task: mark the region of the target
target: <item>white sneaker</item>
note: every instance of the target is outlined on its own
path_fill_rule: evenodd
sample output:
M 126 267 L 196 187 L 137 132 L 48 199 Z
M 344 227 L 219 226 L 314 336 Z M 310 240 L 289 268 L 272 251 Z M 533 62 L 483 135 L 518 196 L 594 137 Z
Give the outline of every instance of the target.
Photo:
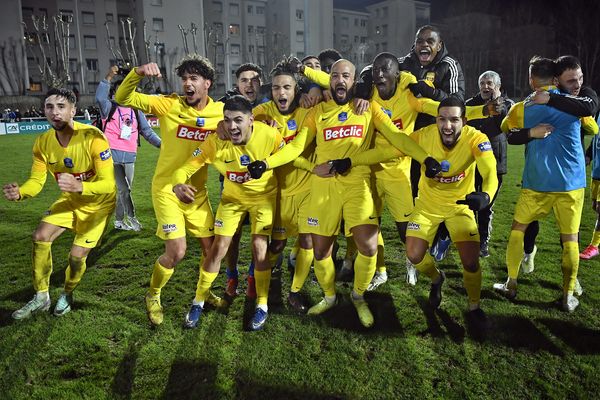
M 522 270 L 525 274 L 529 274 L 533 272 L 535 267 L 534 264 L 534 259 L 537 252 L 537 247 L 535 244 L 533 250 L 531 254 L 525 253 L 521 262 L 521 266 Z
M 12 318 L 18 320 L 29 318 L 33 314 L 37 312 L 44 311 L 48 311 L 50 307 L 51 302 L 49 296 L 45 299 L 39 299 L 35 294 L 33 298 L 21 308 L 13 312 Z
M 383 284 L 387 282 L 388 279 L 386 271 L 382 272 L 377 271 L 374 276 L 370 284 L 367 289 L 367 291 L 371 291 L 376 289 Z
M 571 312 L 572 312 L 577 308 L 579 304 L 579 300 L 575 297 L 573 295 L 567 294 L 569 295 L 564 296 L 562 306 L 564 311 Z
M 574 295 L 579 296 L 581 296 L 583 293 L 583 289 L 578 279 L 576 279 L 574 290 Z
M 115 220 L 114 227 L 114 228 L 118 230 L 122 230 L 126 231 L 133 230 L 133 227 L 126 222 L 128 221 L 119 220 Z
M 406 281 L 409 285 L 414 286 L 416 285 L 417 281 L 418 272 L 414 265 L 407 259 L 406 260 Z
M 496 283 L 493 285 L 493 289 L 501 293 L 506 297 L 509 299 L 513 299 L 516 298 L 517 292 L 517 285 L 516 281 L 511 281 L 509 277 L 505 283 Z
M 141 230 L 142 228 L 142 224 L 138 221 L 136 217 L 132 217 L 131 219 L 130 217 L 128 222 L 131 229 L 132 230 L 137 232 Z

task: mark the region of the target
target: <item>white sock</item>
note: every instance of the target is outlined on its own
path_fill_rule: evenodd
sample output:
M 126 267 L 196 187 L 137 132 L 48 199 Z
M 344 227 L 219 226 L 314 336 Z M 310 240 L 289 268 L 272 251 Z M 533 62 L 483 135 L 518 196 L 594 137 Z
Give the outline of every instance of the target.
M 333 304 L 334 303 L 336 299 L 336 295 L 332 295 L 334 296 L 324 296 L 325 301 L 329 304 Z
M 36 295 L 36 299 L 39 300 L 45 301 L 49 300 L 49 293 L 48 291 L 44 291 L 42 292 L 37 292 Z
M 351 293 L 352 299 L 357 300 L 363 300 L 364 298 L 364 296 L 360 295 L 358 295 L 353 289 Z
M 256 308 L 259 309 L 259 308 L 266 312 L 268 312 L 268 305 L 264 304 L 259 304 L 261 305 L 257 305 Z
M 198 305 L 203 308 L 204 304 L 204 301 L 199 301 L 193 300 L 193 304 L 192 302 L 193 305 Z

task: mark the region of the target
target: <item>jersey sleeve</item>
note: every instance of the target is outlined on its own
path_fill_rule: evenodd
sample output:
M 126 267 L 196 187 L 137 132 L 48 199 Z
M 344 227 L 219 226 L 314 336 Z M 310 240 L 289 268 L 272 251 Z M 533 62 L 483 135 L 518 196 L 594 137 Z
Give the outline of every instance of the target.
M 160 116 L 168 114 L 175 100 L 171 97 L 163 96 L 153 96 L 136 92 L 136 88 L 143 77 L 137 74 L 134 67 L 120 85 L 115 95 L 115 100 L 118 104 L 135 108 L 147 113 L 154 114 Z
M 293 140 L 286 145 L 278 152 L 270 156 L 265 160 L 269 169 L 272 169 L 288 163 L 299 157 L 306 148 L 315 138 L 316 134 L 315 113 L 316 108 L 313 108 L 306 117 L 303 123 L 303 127 Z
M 82 182 L 83 189 L 82 192 L 83 195 L 95 195 L 111 193 L 115 191 L 116 185 L 114 175 L 114 166 L 108 142 L 104 137 L 97 137 L 92 140 L 90 147 L 90 151 L 94 165 L 94 169 L 96 174 L 96 179 L 90 182 L 86 181 Z
M 351 157 L 350 156 L 352 166 L 367 165 L 372 165 L 380 163 L 402 156 L 404 154 L 394 146 L 387 146 L 385 147 L 377 147 L 359 153 Z
M 305 170 L 309 172 L 312 172 L 315 166 L 315 164 L 304 157 L 300 156 L 293 161 L 293 166 L 297 168 Z
M 24 184 L 20 186 L 19 190 L 21 198 L 22 199 L 36 196 L 42 189 L 47 178 L 47 171 L 46 162 L 40 149 L 39 138 L 35 142 L 33 148 L 33 162 L 29 179 Z
M 510 109 L 507 115 L 503 120 L 501 125 L 501 129 L 504 133 L 514 129 L 520 129 L 524 127 L 524 102 L 520 102 L 513 105 Z
M 215 134 L 209 135 L 206 141 L 202 142 L 198 148 L 194 151 L 193 156 L 186 161 L 186 163 L 179 168 L 173 173 L 171 181 L 172 185 L 183 184 L 197 171 L 206 164 L 213 162 L 215 159 L 217 151 L 216 141 L 218 140 L 216 135 Z
M 390 143 L 404 154 L 410 157 L 421 164 L 428 156 L 424 150 L 404 133 L 397 128 L 386 114 L 381 111 L 381 107 L 374 102 L 371 107 L 372 110 L 373 120 L 375 127 Z
M 496 160 L 494 156 L 491 144 L 485 135 L 477 135 L 477 139 L 473 140 L 472 148 L 472 152 L 483 181 L 482 186 L 482 190 L 489 195 L 490 200 L 493 198 L 498 188 L 498 181 L 496 165 Z
M 599 128 L 597 123 L 592 116 L 581 117 L 581 124 L 582 128 L 586 134 L 590 135 L 594 135 L 598 134 Z
M 323 88 L 328 89 L 330 86 L 330 78 L 329 74 L 328 74 L 323 71 L 318 71 L 306 66 L 304 68 L 304 74 L 308 79 L 317 84 Z

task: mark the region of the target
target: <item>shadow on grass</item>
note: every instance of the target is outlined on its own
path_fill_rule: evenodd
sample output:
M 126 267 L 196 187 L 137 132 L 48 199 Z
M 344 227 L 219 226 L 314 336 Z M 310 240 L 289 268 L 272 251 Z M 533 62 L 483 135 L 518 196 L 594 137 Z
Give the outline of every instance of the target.
M 238 392 L 236 398 L 249 399 L 258 399 L 262 400 L 266 399 L 307 400 L 333 400 L 347 398 L 344 396 L 325 393 L 321 390 L 317 391 L 315 389 L 304 386 L 291 386 L 279 385 L 263 381 L 258 378 L 253 374 L 248 371 L 241 370 L 237 372 L 235 380 Z
M 117 371 L 112 383 L 111 387 L 113 394 L 121 398 L 130 399 L 131 397 L 134 379 L 134 373 L 139 353 L 134 341 L 129 346 L 118 366 Z
M 487 333 L 488 342 L 496 342 L 511 348 L 528 350 L 534 353 L 541 351 L 545 351 L 558 356 L 564 356 L 563 351 L 559 348 L 536 327 L 531 320 L 520 316 L 508 316 L 488 315 L 490 323 L 488 334 Z
M 0 327 L 4 327 L 10 325 L 14 322 L 14 319 L 12 318 L 12 314 L 14 310 L 9 310 L 4 308 L 0 308 Z
M 162 395 L 162 399 L 208 399 L 219 398 L 221 394 L 215 384 L 217 372 L 217 364 L 209 363 L 204 360 L 191 361 L 187 360 L 174 360 L 171 367 L 166 387 Z
M 115 248 L 118 244 L 129 239 L 139 236 L 139 232 L 132 232 L 122 233 L 119 231 L 112 229 L 104 234 L 101 245 L 93 249 L 90 253 L 87 260 L 87 267 L 94 266 L 97 261 L 102 258 L 110 254 Z
M 465 334 L 465 330 L 462 326 L 452 319 L 448 313 L 442 309 L 434 309 L 429 303 L 427 298 L 419 297 L 417 301 L 426 319 L 427 329 L 418 333 L 423 336 L 428 335 L 434 337 L 442 337 L 447 334 L 453 342 L 461 344 L 464 340 Z
M 594 354 L 600 354 L 600 331 L 573 324 L 573 323 L 562 320 L 546 318 L 536 320 L 548 328 L 552 334 L 559 338 L 576 352 L 583 355 Z

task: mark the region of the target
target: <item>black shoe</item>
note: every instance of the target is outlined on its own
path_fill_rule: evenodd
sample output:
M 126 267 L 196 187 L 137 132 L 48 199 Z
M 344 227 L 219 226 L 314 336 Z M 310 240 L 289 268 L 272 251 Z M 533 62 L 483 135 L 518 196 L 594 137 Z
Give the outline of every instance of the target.
M 442 298 L 442 287 L 445 280 L 445 273 L 442 271 L 440 271 L 440 281 L 436 284 L 432 283 L 431 286 L 429 296 L 429 302 L 432 307 L 436 309 L 440 306 Z
M 480 257 L 482 258 L 486 258 L 490 256 L 488 245 L 486 242 L 482 242 L 480 246 Z
M 306 305 L 302 296 L 299 292 L 290 292 L 288 296 L 288 303 L 293 310 L 297 313 L 302 314 L 306 314 L 306 313 L 308 309 L 307 305 Z

